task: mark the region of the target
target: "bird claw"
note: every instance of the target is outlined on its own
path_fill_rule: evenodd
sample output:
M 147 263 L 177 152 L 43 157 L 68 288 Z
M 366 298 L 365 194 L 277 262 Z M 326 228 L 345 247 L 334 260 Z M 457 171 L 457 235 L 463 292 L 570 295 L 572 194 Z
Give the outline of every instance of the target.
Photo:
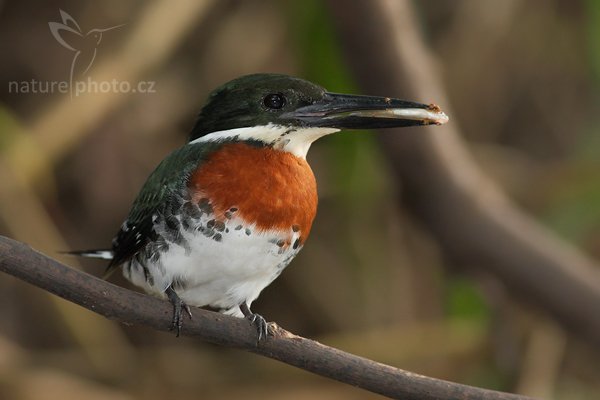
M 258 336 L 257 341 L 259 343 L 267 338 L 269 334 L 269 326 L 265 318 L 258 314 L 254 313 L 246 317 L 251 323 L 253 325 L 256 327 Z
M 192 317 L 192 313 L 190 307 L 185 303 L 183 303 L 182 306 L 184 310 L 185 310 L 188 315 L 191 321 Z
M 251 324 L 255 326 L 257 331 L 257 345 L 266 340 L 270 333 L 269 324 L 261 315 L 251 312 L 247 304 L 243 303 L 240 308 L 245 317 L 245 318 L 249 320 Z
M 181 299 L 171 287 L 167 287 L 166 294 L 173 306 L 173 314 L 172 325 L 170 330 L 175 331 L 176 337 L 180 337 L 181 330 L 183 323 L 182 310 L 186 310 L 185 311 L 192 320 L 192 315 L 190 307 L 185 303 Z

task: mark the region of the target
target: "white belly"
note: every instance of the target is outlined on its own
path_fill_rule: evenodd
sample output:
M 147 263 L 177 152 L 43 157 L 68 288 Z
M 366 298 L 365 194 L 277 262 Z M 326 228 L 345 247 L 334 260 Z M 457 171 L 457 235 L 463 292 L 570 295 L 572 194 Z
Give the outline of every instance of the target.
M 237 316 L 242 316 L 238 306 L 245 302 L 249 305 L 259 296 L 261 291 L 275 279 L 300 250 L 297 240 L 302 232 L 284 231 L 258 232 L 253 225 L 247 225 L 239 218 L 234 217 L 221 222 L 211 221 L 211 216 L 204 215 L 201 219 L 186 227 L 181 236 L 171 240 L 165 239 L 160 250 L 142 264 L 135 258 L 123 268 L 125 277 L 148 292 L 163 297 L 166 289 L 171 286 L 185 303 L 192 306 L 209 306 Z M 155 226 L 156 232 L 164 238 L 169 238 L 169 233 L 165 234 L 164 224 L 159 221 Z M 181 216 L 177 219 L 181 224 Z

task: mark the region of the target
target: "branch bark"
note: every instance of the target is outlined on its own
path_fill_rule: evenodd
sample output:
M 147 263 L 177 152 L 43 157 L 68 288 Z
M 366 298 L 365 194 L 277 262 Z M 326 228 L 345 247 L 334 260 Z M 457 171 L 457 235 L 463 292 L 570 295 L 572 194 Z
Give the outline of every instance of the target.
M 359 81 L 368 93 L 378 93 L 424 101 L 435 101 L 448 113 L 451 122 L 443 127 L 419 128 L 418 132 L 399 132 L 395 135 L 379 135 L 394 172 L 403 185 L 408 203 L 435 234 L 446 251 L 463 265 L 475 266 L 500 278 L 507 286 L 548 311 L 573 332 L 600 347 L 600 315 L 597 311 L 600 300 L 600 272 L 595 262 L 539 224 L 513 204 L 496 184 L 481 172 L 466 148 L 448 102 L 434 57 L 426 47 L 418 29 L 416 16 L 410 1 L 384 0 L 353 2 L 351 7 L 342 0 L 329 0 L 330 8 L 342 37 L 342 43 Z
M 185 320 L 181 334 L 198 337 L 214 344 L 242 349 L 287 363 L 305 370 L 393 398 L 407 400 L 481 399 L 492 400 L 525 400 L 530 398 L 522 396 L 477 388 L 432 378 L 401 370 L 341 351 L 293 334 L 271 323 L 274 335 L 258 346 L 256 342 L 256 331 L 246 320 L 200 309 L 193 309 L 193 320 Z M 34 250 L 22 243 L 0 236 L 0 271 L 5 272 L 113 320 L 129 325 L 141 325 L 168 332 L 171 326 L 172 307 L 168 302 L 123 288 L 64 265 Z

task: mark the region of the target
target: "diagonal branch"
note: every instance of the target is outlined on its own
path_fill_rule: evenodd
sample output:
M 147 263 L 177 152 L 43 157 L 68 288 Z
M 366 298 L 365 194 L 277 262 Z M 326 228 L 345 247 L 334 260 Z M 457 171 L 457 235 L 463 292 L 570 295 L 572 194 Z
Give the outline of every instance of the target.
M 272 323 L 274 336 L 257 346 L 255 329 L 245 320 L 195 308 L 192 321 L 185 321 L 182 331 L 183 335 L 195 336 L 212 343 L 246 350 L 290 364 L 305 370 L 393 398 L 408 400 L 480 399 L 493 400 L 525 400 L 531 398 L 457 384 L 412 373 L 356 356 L 295 335 Z M 64 265 L 34 250 L 25 244 L 0 236 L 0 270 L 91 310 L 106 317 L 128 325 L 141 325 L 167 332 L 171 326 L 171 305 L 165 301 L 125 289 Z

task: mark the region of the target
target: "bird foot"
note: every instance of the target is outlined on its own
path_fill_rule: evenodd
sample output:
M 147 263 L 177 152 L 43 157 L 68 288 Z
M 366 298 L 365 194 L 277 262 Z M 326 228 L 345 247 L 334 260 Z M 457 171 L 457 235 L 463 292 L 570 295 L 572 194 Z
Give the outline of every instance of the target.
M 258 337 L 257 340 L 259 343 L 267 338 L 269 334 L 269 329 L 268 324 L 264 317 L 256 313 L 252 313 L 252 314 L 246 317 L 256 328 Z
M 266 340 L 270 333 L 269 324 L 264 317 L 258 314 L 252 312 L 249 308 L 245 302 L 239 307 L 246 319 L 248 319 L 252 325 L 254 325 L 257 331 L 257 345 L 262 341 Z
M 166 291 L 166 295 L 173 306 L 173 316 L 171 330 L 175 330 L 176 337 L 179 337 L 183 323 L 182 309 L 188 314 L 190 319 L 192 319 L 192 315 L 190 307 L 184 302 L 181 299 L 173 289 L 169 286 Z

